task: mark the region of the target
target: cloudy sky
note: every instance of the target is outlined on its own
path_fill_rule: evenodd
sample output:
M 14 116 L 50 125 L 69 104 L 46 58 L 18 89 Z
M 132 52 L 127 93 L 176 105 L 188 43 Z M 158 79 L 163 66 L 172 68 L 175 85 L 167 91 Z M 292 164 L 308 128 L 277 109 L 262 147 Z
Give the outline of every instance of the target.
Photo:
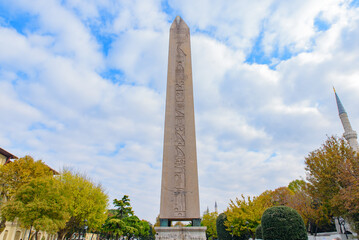
M 192 55 L 201 212 L 209 207 L 212 211 L 217 200 L 220 211 L 225 210 L 229 201 L 241 195 L 257 195 L 265 190 L 287 185 L 292 180 L 305 176 L 304 157 L 323 143 L 328 135 L 342 135 L 342 127 L 338 117 L 332 87 L 334 85 L 349 115 L 354 129 L 359 129 L 359 12 L 359 0 L 263 0 L 259 1 L 247 0 L 168 0 L 0 0 L 0 146 L 19 157 L 29 154 L 56 169 L 68 167 L 85 172 L 104 186 L 111 199 L 129 195 L 136 214 L 141 218 L 154 222 L 159 210 L 168 48 L 169 28 L 176 15 L 180 15 L 190 27 Z

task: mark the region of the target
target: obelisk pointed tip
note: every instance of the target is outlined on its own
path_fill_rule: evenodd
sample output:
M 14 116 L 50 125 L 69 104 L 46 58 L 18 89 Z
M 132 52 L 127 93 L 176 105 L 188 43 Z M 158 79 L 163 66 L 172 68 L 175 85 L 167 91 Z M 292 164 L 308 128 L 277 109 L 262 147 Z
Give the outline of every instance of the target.
M 184 21 L 180 16 L 176 16 L 176 17 L 173 22 L 171 26 L 171 28 L 188 28 L 187 24 Z
M 176 16 L 175 20 L 178 26 L 179 23 L 180 25 L 181 17 L 180 16 Z

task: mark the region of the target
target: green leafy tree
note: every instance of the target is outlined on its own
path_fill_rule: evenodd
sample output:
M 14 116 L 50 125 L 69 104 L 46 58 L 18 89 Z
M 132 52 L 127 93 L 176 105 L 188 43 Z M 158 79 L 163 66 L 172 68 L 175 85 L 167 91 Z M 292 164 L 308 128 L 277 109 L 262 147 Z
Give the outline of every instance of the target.
M 154 236 L 151 224 L 148 221 L 144 220 L 139 220 L 141 221 L 137 223 L 137 228 L 139 229 L 138 238 L 141 239 L 154 239 Z
M 36 231 L 35 237 L 37 240 L 37 232 L 42 230 L 51 233 L 56 233 L 59 229 L 64 227 L 69 218 L 69 214 L 66 210 L 67 206 L 67 201 L 64 196 L 63 187 L 61 187 L 61 182 L 52 177 L 44 177 L 42 178 L 36 178 L 19 188 L 17 192 L 13 195 L 12 199 L 5 203 L 2 207 L 1 212 L 8 220 L 13 221 L 16 217 L 21 224 L 21 225 L 28 228 L 33 227 Z
M 147 222 L 149 226 L 148 235 L 142 236 L 139 238 L 142 240 L 155 240 L 155 236 L 156 232 L 153 225 L 148 222 Z
M 0 203 L 2 204 L 11 199 L 18 190 L 20 188 L 31 181 L 36 178 L 44 177 L 53 175 L 53 171 L 45 164 L 40 160 L 36 161 L 30 156 L 25 156 L 7 164 L 0 167 Z M 6 221 L 5 215 L 2 215 L 0 225 L 0 233 L 4 230 Z
M 124 235 L 125 231 L 126 231 L 125 229 L 126 225 L 124 221 L 120 219 L 116 218 L 108 218 L 103 226 L 102 231 L 113 237 L 117 240 L 120 236 Z
M 207 211 L 203 214 L 202 218 L 201 225 L 207 227 L 206 232 L 207 239 L 216 239 L 217 237 L 216 220 L 218 216 L 218 213 L 216 212 L 211 212 Z
M 126 228 L 124 234 L 128 239 L 132 237 L 140 238 L 143 237 L 147 237 L 149 234 L 150 226 L 148 222 L 143 220 L 141 220 L 136 216 L 130 216 L 123 219 L 126 224 Z
M 129 197 L 128 195 L 124 195 L 121 200 L 115 199 L 113 201 L 114 206 L 117 207 L 116 212 L 116 217 L 122 219 L 126 217 L 129 217 L 134 215 L 134 211 L 133 211 L 131 206 Z
M 294 193 L 298 192 L 302 190 L 304 190 L 305 186 L 306 186 L 306 182 L 304 180 L 300 179 L 296 179 L 296 180 L 291 181 L 288 186 L 289 189 Z
M 146 239 L 151 236 L 152 232 L 150 224 L 147 221 L 141 220 L 136 216 L 135 216 L 131 206 L 129 197 L 126 195 L 124 195 L 121 200 L 114 199 L 113 203 L 116 209 L 111 210 L 111 214 L 108 217 L 102 229 L 106 233 L 111 236 L 115 237 L 117 240 L 121 236 L 126 236 L 129 240 L 133 237 L 144 239 Z
M 36 178 L 47 176 L 53 176 L 53 171 L 49 167 L 40 160 L 36 161 L 30 156 L 26 156 L 15 160 L 14 161 L 0 167 L 0 176 L 1 196 L 3 200 L 10 199 L 16 192 L 20 187 L 27 183 Z

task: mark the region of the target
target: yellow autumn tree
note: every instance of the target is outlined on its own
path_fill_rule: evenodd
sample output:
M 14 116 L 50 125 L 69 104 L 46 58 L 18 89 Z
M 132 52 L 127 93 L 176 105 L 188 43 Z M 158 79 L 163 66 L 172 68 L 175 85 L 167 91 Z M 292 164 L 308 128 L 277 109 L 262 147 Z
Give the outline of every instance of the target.
M 236 198 L 236 201 L 231 200 L 226 212 L 227 218 L 225 225 L 228 231 L 232 231 L 234 235 L 241 237 L 249 234 L 254 240 L 255 235 L 255 231 L 258 225 L 260 224 L 262 215 L 265 210 L 273 205 L 272 200 L 273 191 L 266 191 L 257 197 L 244 197 L 242 194 L 240 199 Z
M 65 210 L 69 213 L 70 217 L 65 226 L 58 231 L 58 239 L 62 239 L 66 234 L 76 232 L 80 228 L 86 225 L 90 230 L 94 231 L 99 230 L 102 225 L 105 221 L 107 217 L 108 197 L 101 185 L 93 182 L 83 174 L 64 170 L 58 177 L 62 185 L 65 190 L 64 194 L 68 202 L 67 206 Z
M 216 220 L 218 216 L 218 213 L 216 212 L 205 212 L 202 217 L 201 225 L 202 223 L 202 225 L 207 227 L 206 232 L 207 239 L 217 239 L 217 235 Z

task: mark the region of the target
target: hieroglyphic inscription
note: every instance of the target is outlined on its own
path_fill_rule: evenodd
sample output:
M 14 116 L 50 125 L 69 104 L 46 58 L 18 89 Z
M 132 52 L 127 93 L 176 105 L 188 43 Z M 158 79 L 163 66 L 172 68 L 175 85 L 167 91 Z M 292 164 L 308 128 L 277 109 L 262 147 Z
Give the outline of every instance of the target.
M 186 197 L 185 188 L 186 182 L 185 175 L 186 177 L 185 169 L 186 159 L 185 150 L 185 82 L 186 78 L 185 71 L 185 63 L 186 55 L 182 49 L 181 46 L 188 36 L 188 32 L 184 29 L 176 28 L 176 46 L 177 44 L 176 53 L 176 59 L 175 82 L 176 80 L 175 89 L 175 154 L 175 179 L 174 202 L 174 217 L 186 217 Z
M 202 237 L 201 234 L 198 232 L 191 231 L 191 232 L 178 228 L 179 229 L 175 231 L 177 232 L 160 232 L 160 234 L 156 234 L 156 240 L 176 240 L 180 239 L 193 240 L 202 240 L 206 239 L 204 234 Z

